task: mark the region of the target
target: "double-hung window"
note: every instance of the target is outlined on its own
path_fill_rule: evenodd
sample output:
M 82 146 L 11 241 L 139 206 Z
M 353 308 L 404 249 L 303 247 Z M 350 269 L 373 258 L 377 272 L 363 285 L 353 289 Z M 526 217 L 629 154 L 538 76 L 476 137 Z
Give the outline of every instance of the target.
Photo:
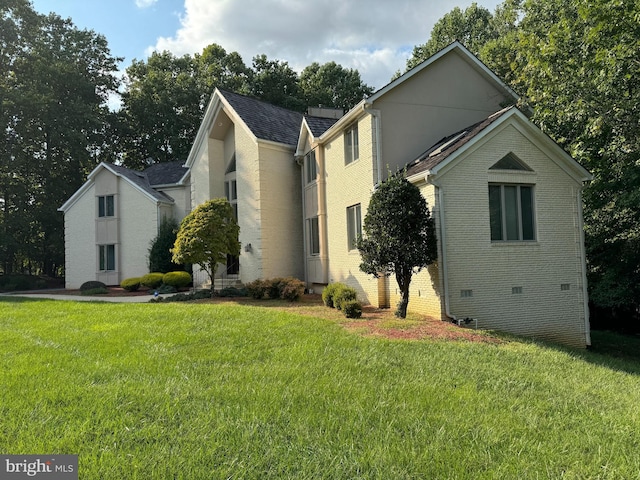
M 98 196 L 98 217 L 110 217 L 114 216 L 115 212 L 114 195 L 109 195 L 105 196 Z
M 110 244 L 108 245 L 99 245 L 99 271 L 115 271 L 115 245 Z
M 309 255 L 319 255 L 320 251 L 319 231 L 318 220 L 318 216 L 307 219 L 308 226 L 309 244 Z
M 345 155 L 345 166 L 355 161 L 359 158 L 359 147 L 358 132 L 358 128 L 357 124 L 350 126 L 346 131 L 344 135 Z
M 534 187 L 530 185 L 489 184 L 489 196 L 490 218 L 491 241 L 495 242 L 506 241 L 535 241 L 534 191 Z
M 311 150 L 305 157 L 306 181 L 307 184 L 311 183 L 316 181 L 317 177 L 317 165 L 315 151 Z
M 349 250 L 353 250 L 357 248 L 357 242 L 360 237 L 362 233 L 361 216 L 361 206 L 362 205 L 358 204 L 347 208 L 347 225 L 348 247 Z

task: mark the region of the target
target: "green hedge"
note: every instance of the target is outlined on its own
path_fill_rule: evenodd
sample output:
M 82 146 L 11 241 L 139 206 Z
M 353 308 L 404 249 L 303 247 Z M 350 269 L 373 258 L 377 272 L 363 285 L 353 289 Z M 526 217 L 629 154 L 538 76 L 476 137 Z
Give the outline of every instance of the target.
M 164 273 L 153 272 L 147 274 L 142 277 L 140 283 L 145 286 L 152 289 L 158 288 L 163 282 Z
M 192 277 L 188 272 L 184 271 L 175 271 L 166 273 L 163 277 L 162 281 L 165 285 L 169 285 L 174 287 L 178 289 L 181 288 L 185 288 L 191 285 L 192 281 Z
M 138 291 L 139 288 L 141 283 L 141 278 L 139 277 L 131 277 L 133 278 L 128 278 L 121 281 L 120 285 L 123 289 L 127 291 L 132 292 Z

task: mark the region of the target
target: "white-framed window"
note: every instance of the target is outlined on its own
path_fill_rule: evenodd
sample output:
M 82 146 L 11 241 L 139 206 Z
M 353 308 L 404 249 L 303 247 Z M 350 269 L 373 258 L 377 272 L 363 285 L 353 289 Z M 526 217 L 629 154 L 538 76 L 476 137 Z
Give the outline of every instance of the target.
M 348 243 L 348 247 L 349 251 L 357 249 L 357 240 L 361 237 L 362 233 L 361 214 L 361 206 L 362 205 L 358 204 L 347 208 L 347 225 Z
M 319 231 L 318 220 L 318 216 L 307 219 L 308 230 L 309 242 L 309 255 L 319 255 L 320 251 Z
M 515 241 L 535 241 L 534 189 L 533 185 L 507 184 L 489 184 L 490 229 L 492 242 Z
M 99 245 L 99 271 L 113 271 L 116 269 L 115 254 L 115 245 L 111 244 L 106 245 Z
M 113 217 L 115 214 L 115 210 L 114 195 L 107 195 L 105 196 L 101 196 L 97 197 L 98 199 L 98 217 Z
M 306 184 L 311 183 L 317 181 L 317 165 L 315 151 L 311 150 L 305 157 Z
M 344 136 L 345 156 L 345 166 L 355 161 L 359 158 L 359 148 L 358 131 L 358 127 L 356 123 L 348 128 L 345 132 Z

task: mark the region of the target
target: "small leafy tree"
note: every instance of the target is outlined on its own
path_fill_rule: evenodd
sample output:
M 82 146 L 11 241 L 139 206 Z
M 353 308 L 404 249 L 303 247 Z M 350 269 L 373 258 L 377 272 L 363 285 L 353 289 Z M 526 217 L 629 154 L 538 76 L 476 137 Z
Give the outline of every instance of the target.
M 232 207 L 225 198 L 216 198 L 201 204 L 182 220 L 172 252 L 174 262 L 179 263 L 197 264 L 208 274 L 211 281 L 211 295 L 214 295 L 214 282 L 215 274 L 218 264 L 226 262 L 227 255 L 239 256 L 240 252 L 240 244 L 238 240 L 239 227 L 234 218 Z
M 435 223 L 418 188 L 409 182 L 400 174 L 396 174 L 378 186 L 371 198 L 363 226 L 364 236 L 358 242 L 358 248 L 362 257 L 361 270 L 376 277 L 395 275 L 402 296 L 395 313 L 397 317 L 405 318 L 409 299 L 409 287 L 413 275 L 437 260 L 437 242 L 435 230 Z
M 165 273 L 175 271 L 184 270 L 184 265 L 173 263 L 171 250 L 174 245 L 177 236 L 178 224 L 174 219 L 170 219 L 164 218 L 162 221 L 158 231 L 158 234 L 151 243 L 149 250 L 149 272 L 160 272 Z

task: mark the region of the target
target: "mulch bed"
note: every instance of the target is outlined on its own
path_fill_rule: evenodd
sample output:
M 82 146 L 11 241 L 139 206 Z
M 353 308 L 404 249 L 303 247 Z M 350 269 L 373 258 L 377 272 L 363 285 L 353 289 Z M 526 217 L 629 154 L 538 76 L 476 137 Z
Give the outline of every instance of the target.
M 261 301 L 246 297 L 217 297 L 212 299 L 198 300 L 197 303 L 226 303 L 231 302 L 246 305 L 270 307 L 291 311 L 298 314 L 323 318 L 336 321 L 348 331 L 365 336 L 402 340 L 419 340 L 424 339 L 491 343 L 495 344 L 502 343 L 502 340 L 482 332 L 457 326 L 453 324 L 425 316 L 412 315 L 410 320 L 404 320 L 396 318 L 392 309 L 380 309 L 369 305 L 363 307 L 363 316 L 359 319 L 346 319 L 341 312 L 324 306 L 320 294 L 305 295 L 297 302 L 286 303 L 282 302 Z M 145 289 L 134 292 L 129 292 L 119 287 L 109 287 L 109 293 L 103 296 L 148 296 L 151 300 L 151 292 Z M 79 290 L 61 290 L 55 293 L 69 295 L 80 294 Z

